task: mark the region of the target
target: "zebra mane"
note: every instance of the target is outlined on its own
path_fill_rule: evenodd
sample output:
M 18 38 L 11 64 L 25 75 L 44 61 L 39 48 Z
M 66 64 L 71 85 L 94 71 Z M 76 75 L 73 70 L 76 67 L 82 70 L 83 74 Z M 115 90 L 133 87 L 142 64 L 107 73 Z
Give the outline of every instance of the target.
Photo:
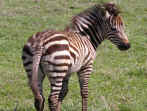
M 83 33 L 83 31 L 84 31 L 90 27 L 92 24 L 92 28 L 93 26 L 95 27 L 97 25 L 101 25 L 101 24 L 106 18 L 106 12 L 108 12 L 110 16 L 116 16 L 120 13 L 119 9 L 116 5 L 116 4 L 109 2 L 111 3 L 98 4 L 80 13 L 72 18 L 71 23 L 70 25 L 66 27 L 67 30 L 72 29 L 76 30 L 75 31 Z M 91 22 L 88 22 L 89 21 Z

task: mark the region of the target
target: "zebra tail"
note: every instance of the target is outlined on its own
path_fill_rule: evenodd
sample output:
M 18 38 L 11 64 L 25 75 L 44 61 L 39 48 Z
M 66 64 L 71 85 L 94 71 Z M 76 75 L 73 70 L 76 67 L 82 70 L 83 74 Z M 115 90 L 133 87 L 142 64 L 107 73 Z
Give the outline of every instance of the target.
M 34 48 L 32 48 L 32 46 L 28 44 L 26 44 L 26 46 L 25 44 L 22 52 L 22 56 L 23 64 L 29 80 L 29 84 L 36 99 L 41 99 L 41 97 L 38 85 L 38 66 L 39 68 L 40 61 L 42 54 L 42 47 L 40 46 L 38 46 Z
M 38 83 L 38 70 L 40 62 L 40 61 L 42 54 L 42 50 L 43 50 L 42 46 L 38 45 L 35 49 L 33 57 L 32 73 L 32 77 L 31 86 L 33 92 L 36 99 L 42 100 L 42 97 L 39 90 Z

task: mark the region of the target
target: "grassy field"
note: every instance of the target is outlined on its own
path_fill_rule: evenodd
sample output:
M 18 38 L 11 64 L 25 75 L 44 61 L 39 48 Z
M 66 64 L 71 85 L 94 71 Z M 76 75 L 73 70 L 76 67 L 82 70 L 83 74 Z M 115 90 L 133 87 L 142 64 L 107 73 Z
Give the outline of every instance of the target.
M 125 52 L 121 52 L 113 45 L 108 41 L 103 42 L 100 46 L 97 51 L 97 57 L 94 66 L 94 71 L 89 81 L 89 96 L 88 111 L 147 111 L 147 0 L 111 0 L 120 5 L 126 26 L 126 32 L 132 45 L 131 49 Z M 93 5 L 102 1 L 102 0 L 39 0 L 41 1 L 37 3 L 32 0 L 0 0 L 0 111 L 13 111 L 17 106 L 17 111 L 34 111 L 33 100 L 32 93 L 27 84 L 27 77 L 22 66 L 21 55 L 22 48 L 23 46 L 31 35 L 39 31 L 42 31 L 46 29 L 51 29 L 62 30 L 69 22 L 72 16 Z M 78 80 L 75 74 L 72 75 L 69 86 L 69 92 L 63 103 L 62 107 L 62 111 L 80 111 L 81 107 L 81 100 L 79 87 Z M 45 111 L 49 111 L 48 110 L 47 100 L 49 92 L 49 84 L 47 78 L 44 83 L 44 91 L 46 99 Z M 103 0 L 104 1 L 110 1 L 108 0 Z

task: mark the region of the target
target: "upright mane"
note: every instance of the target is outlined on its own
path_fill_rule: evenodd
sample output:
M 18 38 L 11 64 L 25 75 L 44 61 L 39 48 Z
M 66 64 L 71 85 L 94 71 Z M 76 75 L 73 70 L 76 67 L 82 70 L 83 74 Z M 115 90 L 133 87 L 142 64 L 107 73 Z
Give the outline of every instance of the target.
M 119 8 L 116 5 L 116 4 L 110 2 L 110 3 L 97 4 L 90 8 L 89 8 L 78 14 L 72 18 L 70 26 L 67 27 L 67 29 L 73 29 L 78 32 L 82 32 L 81 33 L 85 30 L 92 25 L 93 26 L 101 25 L 102 21 L 105 20 L 106 16 L 105 17 L 106 13 L 106 10 L 110 15 L 111 16 L 117 16 L 120 12 Z M 89 21 L 91 22 L 86 22 Z

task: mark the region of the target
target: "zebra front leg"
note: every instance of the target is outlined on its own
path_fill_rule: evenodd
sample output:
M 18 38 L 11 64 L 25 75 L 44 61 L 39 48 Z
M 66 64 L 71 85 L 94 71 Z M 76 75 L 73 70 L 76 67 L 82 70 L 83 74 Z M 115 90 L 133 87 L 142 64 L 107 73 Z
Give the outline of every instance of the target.
M 79 79 L 80 83 L 80 86 L 82 99 L 82 111 L 87 111 L 88 99 L 88 80 L 83 80 L 85 79 L 80 77 L 80 81 Z
M 88 68 L 84 67 L 86 68 L 81 69 L 78 73 L 79 80 L 81 93 L 82 99 L 82 111 L 87 111 L 88 109 L 88 81 L 92 68 L 93 67 L 86 67 Z

